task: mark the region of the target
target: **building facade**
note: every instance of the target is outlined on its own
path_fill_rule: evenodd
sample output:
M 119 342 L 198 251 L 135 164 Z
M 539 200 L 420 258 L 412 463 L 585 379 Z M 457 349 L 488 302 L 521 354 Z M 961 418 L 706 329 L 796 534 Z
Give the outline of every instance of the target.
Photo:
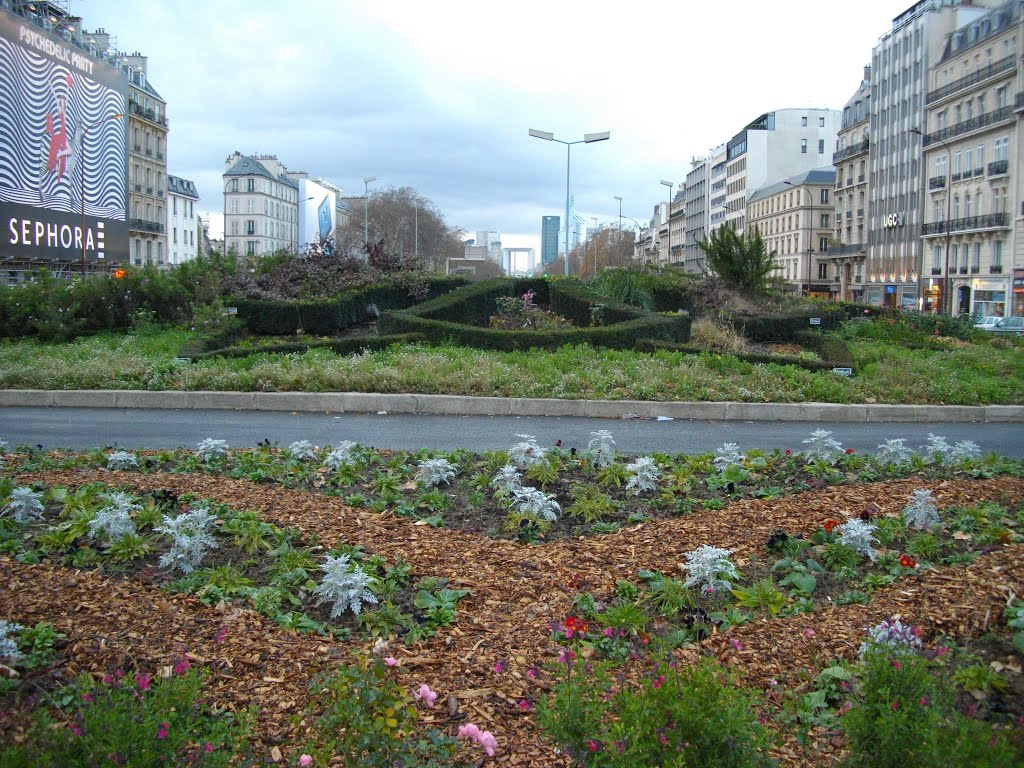
M 836 180 L 834 167 L 828 166 L 797 175 L 757 191 L 751 195 L 745 217 L 748 232 L 756 229 L 763 237 L 767 251 L 775 253 L 776 274 L 786 280 L 786 289 L 803 295 L 829 299 L 837 297 L 841 290 L 828 261 L 820 259 L 827 251 L 832 232 L 834 209 L 831 197 Z
M 226 251 L 251 256 L 265 256 L 281 250 L 294 252 L 297 248 L 298 227 L 298 179 L 307 177 L 304 172 L 291 172 L 273 155 L 243 156 L 236 151 L 226 159 L 223 177 L 224 201 L 224 238 Z
M 922 139 L 928 192 L 921 235 L 924 259 L 921 281 L 924 310 L 976 316 L 1024 314 L 1024 291 L 1014 295 L 1014 268 L 1024 266 L 1021 257 L 1024 210 L 1021 206 L 1022 119 L 1024 104 L 1021 52 L 1024 0 L 1014 0 L 949 33 L 940 57 L 929 70 L 926 98 L 927 123 Z
M 542 219 L 541 246 L 541 262 L 545 267 L 557 259 L 559 251 L 558 236 L 560 228 L 560 216 L 544 215 Z
M 194 205 L 200 200 L 194 182 L 171 175 L 167 175 L 167 216 L 166 231 L 168 239 L 168 255 L 167 266 L 173 267 L 195 258 L 200 251 L 199 224 Z
M 828 261 L 833 272 L 838 276 L 841 289 L 837 298 L 844 301 L 864 301 L 863 275 L 867 251 L 867 225 L 869 218 L 869 178 L 867 167 L 870 142 L 870 67 L 866 65 L 862 80 L 856 92 L 844 106 L 833 161 L 835 176 L 834 234 L 828 249 L 819 259 Z
M 864 300 L 869 303 L 906 308 L 923 308 L 924 302 L 918 293 L 922 254 L 922 236 L 923 213 L 929 194 L 923 188 L 922 137 L 910 130 L 924 125 L 929 70 L 941 57 L 947 35 L 955 29 L 980 17 L 996 4 L 990 0 L 974 0 L 970 4 L 956 0 L 921 0 L 893 19 L 892 27 L 873 50 L 870 68 L 870 140 L 868 148 L 868 243 L 864 280 Z

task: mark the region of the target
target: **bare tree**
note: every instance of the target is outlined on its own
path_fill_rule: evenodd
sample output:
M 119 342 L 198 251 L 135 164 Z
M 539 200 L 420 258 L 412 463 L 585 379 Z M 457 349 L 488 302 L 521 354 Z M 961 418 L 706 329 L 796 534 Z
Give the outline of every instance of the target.
M 591 278 L 604 269 L 610 267 L 626 267 L 631 264 L 635 237 L 633 232 L 610 228 L 604 228 L 593 233 L 585 242 L 581 243 L 570 251 L 570 274 L 585 279 Z M 564 255 L 560 255 L 545 267 L 545 273 L 553 275 L 564 275 Z
M 460 236 L 461 230 L 446 223 L 443 215 L 434 203 L 410 187 L 391 187 L 374 192 L 367 201 L 368 207 L 365 213 L 368 243 L 374 247 L 377 259 L 384 257 L 407 268 L 443 271 L 448 258 L 462 256 L 463 246 Z M 338 249 L 343 253 L 366 253 L 364 238 L 364 219 L 357 206 L 348 220 L 338 231 Z

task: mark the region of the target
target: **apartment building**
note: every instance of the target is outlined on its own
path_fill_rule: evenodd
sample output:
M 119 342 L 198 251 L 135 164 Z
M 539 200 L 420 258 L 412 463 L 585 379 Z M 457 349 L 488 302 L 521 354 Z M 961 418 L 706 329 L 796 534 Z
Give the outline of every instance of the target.
M 777 265 L 776 274 L 785 280 L 787 290 L 807 296 L 830 299 L 840 294 L 841 288 L 827 260 L 817 261 L 826 252 L 832 232 L 834 208 L 831 197 L 836 181 L 836 172 L 831 165 L 803 173 L 756 191 L 751 195 L 745 215 L 748 231 L 759 230 L 768 252 L 774 252 Z
M 909 308 L 925 308 L 918 290 L 922 252 L 923 212 L 928 194 L 922 187 L 921 136 L 911 131 L 924 123 L 930 69 L 942 56 L 947 36 L 956 29 L 979 18 L 998 4 L 992 0 L 921 0 L 895 18 L 889 31 L 873 50 L 870 66 L 870 114 L 867 177 L 867 218 L 868 244 L 865 268 L 863 298 L 868 303 Z
M 941 54 L 928 73 L 928 88 L 925 99 L 927 118 L 922 137 L 927 193 L 921 236 L 924 260 L 921 281 L 924 310 L 976 315 L 1024 315 L 1024 284 L 1014 293 L 1014 268 L 1023 266 L 1024 207 L 1021 203 L 1022 120 L 1024 116 L 1024 83 L 1021 58 L 1024 0 L 1012 0 L 948 34 Z
M 869 193 L 869 177 L 867 172 L 868 154 L 870 143 L 870 66 L 865 66 L 862 80 L 857 90 L 844 106 L 833 160 L 835 179 L 834 235 L 826 253 L 819 256 L 819 261 L 827 261 L 833 273 L 837 275 L 840 288 L 837 298 L 844 301 L 864 301 L 863 275 L 867 252 L 867 233 Z
M 224 201 L 224 235 L 226 251 L 253 256 L 268 255 L 280 250 L 293 251 L 297 250 L 298 224 L 298 180 L 308 177 L 305 172 L 291 172 L 273 155 L 244 156 L 236 151 L 226 159 L 223 177 Z
M 195 204 L 200 200 L 195 185 L 192 181 L 168 174 L 167 181 L 167 217 L 168 255 L 167 266 L 173 267 L 195 258 L 199 252 L 199 245 L 197 239 L 199 224 L 195 210 Z

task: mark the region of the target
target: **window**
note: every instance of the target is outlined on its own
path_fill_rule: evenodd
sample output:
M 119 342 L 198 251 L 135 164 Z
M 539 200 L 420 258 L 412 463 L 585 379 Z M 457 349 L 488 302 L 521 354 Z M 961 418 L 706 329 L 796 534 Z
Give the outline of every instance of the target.
M 955 271 L 957 263 L 959 250 L 959 245 L 954 243 L 951 248 L 950 264 Z
M 933 248 L 933 257 L 932 270 L 933 274 L 937 274 L 941 272 L 942 268 L 942 247 L 936 244 Z
M 824 129 L 825 125 L 825 118 L 823 117 L 819 117 L 819 127 Z M 860 104 L 858 101 L 858 108 Z
M 230 189 L 231 192 L 239 192 L 239 186 L 238 181 L 240 181 L 236 178 L 231 180 Z
M 827 204 L 829 201 L 829 191 L 826 187 L 820 190 L 820 202 Z
M 952 171 L 954 175 L 961 175 L 961 151 L 954 152 L 953 161 L 953 169 Z
M 969 175 L 972 171 L 973 167 L 973 148 L 967 148 L 964 152 L 964 171 L 965 175 Z
M 952 218 L 956 219 L 960 218 L 960 195 L 953 195 L 953 201 Z
M 255 255 L 257 242 L 249 240 L 246 244 L 246 249 L 247 255 Z
M 946 176 L 947 156 L 943 155 L 937 157 L 935 163 L 935 174 L 937 177 L 942 176 L 942 177 Z
M 980 264 L 981 246 L 980 242 L 975 242 L 973 246 L 973 255 L 971 263 L 971 271 L 976 273 L 980 271 Z
M 807 147 L 808 143 L 807 139 L 802 139 L 801 142 L 801 153 L 806 155 L 807 151 Z
M 256 226 L 254 220 L 246 220 L 246 234 L 251 235 L 256 235 Z
M 969 192 L 964 195 L 964 202 L 965 214 L 964 212 L 965 217 L 970 218 L 971 216 L 971 196 Z
M 826 280 L 828 276 L 827 274 L 828 264 L 819 262 L 818 265 L 818 280 Z
M 1006 85 L 996 89 L 996 109 L 999 110 L 1007 106 L 1007 90 Z
M 827 237 L 820 237 L 819 240 L 819 249 L 818 249 L 820 253 L 825 253 L 828 251 L 829 243 Z
M 803 127 L 807 127 L 808 123 L 808 119 L 806 116 L 802 116 L 804 117 L 801 117 L 801 126 Z
M 177 227 L 173 227 L 173 244 L 177 244 L 178 240 L 177 233 Z
M 994 141 L 993 159 L 996 162 L 1008 159 L 1008 137 L 1002 137 Z
M 1003 244 L 1002 240 L 996 240 L 993 242 L 992 261 L 993 270 L 997 268 L 1001 269 L 1002 265 L 1002 248 Z
M 821 214 L 820 217 L 819 227 L 824 228 L 829 227 L 829 214 Z
M 176 197 L 172 199 L 172 215 L 177 216 L 178 212 L 178 201 Z
M 824 139 L 819 139 L 818 146 L 818 153 L 820 154 L 824 154 L 825 148 L 825 143 Z
M 231 222 L 231 235 L 239 235 L 239 223 L 236 219 Z
M 255 179 L 247 179 L 247 192 L 256 192 Z

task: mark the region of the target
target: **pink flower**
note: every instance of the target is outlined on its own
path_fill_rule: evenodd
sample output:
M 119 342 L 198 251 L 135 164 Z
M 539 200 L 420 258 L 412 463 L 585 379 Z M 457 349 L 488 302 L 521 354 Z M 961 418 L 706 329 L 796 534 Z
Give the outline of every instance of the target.
M 180 675 L 185 674 L 190 668 L 190 664 L 189 659 L 187 653 L 174 667 L 174 673 Z
M 398 660 L 393 657 L 389 656 L 384 659 L 385 664 L 389 667 L 394 667 L 399 664 Z
M 94 700 L 94 696 L 90 693 L 87 692 L 82 694 L 82 700 L 87 703 L 92 703 Z
M 892 662 L 892 666 L 895 670 L 899 671 L 901 668 L 901 663 L 897 660 L 893 660 Z
M 928 706 L 930 702 L 927 696 L 922 696 L 919 700 L 919 705 L 922 707 L 926 707 Z
M 475 740 L 480 736 L 481 732 L 477 725 L 470 723 L 458 727 L 458 738 L 469 738 Z
M 74 723 L 70 723 L 68 727 L 75 736 L 78 737 L 82 736 L 83 731 L 80 726 Z
M 495 674 L 500 674 L 504 671 L 506 666 L 504 661 L 499 661 L 494 665 L 494 670 Z M 570 630 L 566 629 L 566 636 L 570 637 Z
M 307 754 L 302 754 L 299 759 L 299 766 L 302 768 L 307 768 L 313 764 L 313 758 Z
M 900 707 L 900 702 L 897 700 L 892 702 L 891 707 L 892 711 L 897 711 Z
M 134 677 L 135 681 L 137 685 L 140 690 L 148 690 L 151 680 L 151 675 L 147 673 L 143 675 L 136 673 Z
M 593 740 L 588 740 L 588 748 L 590 752 L 594 753 L 598 751 L 599 747 L 598 743 Z
M 667 743 L 667 737 L 665 734 L 661 734 L 659 737 L 660 742 L 663 744 Z
M 113 679 L 110 674 L 106 674 L 103 678 L 103 683 L 108 685 L 112 683 Z
M 157 734 L 155 738 L 158 740 L 162 740 L 166 738 L 168 734 L 169 728 L 169 722 L 165 721 L 160 726 Z
M 433 707 L 437 697 L 437 693 L 432 691 L 427 684 L 421 684 L 417 690 L 413 692 L 413 698 L 416 700 L 422 700 L 429 707 Z
M 203 747 L 203 750 L 207 753 L 211 753 L 215 750 L 214 749 L 212 742 L 206 742 Z
M 730 639 L 730 645 L 735 651 L 740 651 L 744 650 L 744 647 L 740 641 L 734 638 Z
M 528 712 L 531 710 L 531 704 L 525 699 L 523 699 L 518 702 L 518 706 L 521 711 Z
M 665 682 L 665 675 L 658 675 L 653 678 L 653 687 L 656 689 L 660 688 Z
M 221 628 L 215 637 L 215 642 L 219 643 L 223 642 L 227 635 L 227 628 Z
M 488 756 L 493 757 L 495 753 L 497 745 L 496 739 L 488 730 L 481 733 L 478 741 L 484 749 Z
M 527 677 L 531 679 L 535 679 L 537 677 L 537 673 L 535 669 L 533 668 L 529 668 L 526 673 Z
M 604 636 L 611 638 L 614 634 L 614 630 L 610 627 L 606 627 L 603 631 Z
M 805 638 L 811 638 L 815 637 L 816 633 L 813 628 L 807 627 L 802 633 Z

